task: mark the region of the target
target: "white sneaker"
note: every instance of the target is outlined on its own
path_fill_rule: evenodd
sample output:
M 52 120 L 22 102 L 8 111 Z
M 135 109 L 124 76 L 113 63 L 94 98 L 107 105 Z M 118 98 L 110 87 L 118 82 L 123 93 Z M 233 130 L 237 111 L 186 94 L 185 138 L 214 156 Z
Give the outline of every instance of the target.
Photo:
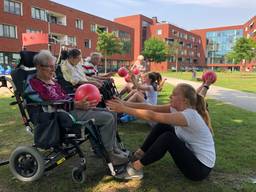
M 129 180 L 133 179 L 140 180 L 142 179 L 144 175 L 143 176 L 143 172 L 142 170 L 138 170 L 134 169 L 130 163 L 129 163 L 126 168 L 126 172 L 123 173 L 115 176 L 116 178 L 121 179 Z

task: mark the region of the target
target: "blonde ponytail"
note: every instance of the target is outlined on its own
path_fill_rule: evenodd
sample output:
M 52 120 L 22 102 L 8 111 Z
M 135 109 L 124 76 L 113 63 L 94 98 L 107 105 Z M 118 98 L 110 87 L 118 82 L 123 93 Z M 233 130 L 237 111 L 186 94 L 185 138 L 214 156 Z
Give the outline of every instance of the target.
M 206 106 L 206 103 L 203 96 L 197 93 L 197 96 L 196 109 L 201 116 L 204 120 L 205 122 L 208 126 L 212 134 L 213 134 L 213 128 L 212 130 L 211 120 L 209 115 L 209 111 L 208 113 Z

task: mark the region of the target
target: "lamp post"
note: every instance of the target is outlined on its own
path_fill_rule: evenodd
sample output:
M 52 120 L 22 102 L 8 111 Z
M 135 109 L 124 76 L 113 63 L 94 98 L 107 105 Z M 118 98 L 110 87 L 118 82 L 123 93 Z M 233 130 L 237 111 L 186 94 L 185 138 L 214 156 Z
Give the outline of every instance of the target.
M 46 17 L 47 21 L 48 33 L 49 42 L 48 43 L 48 50 L 51 51 L 51 42 L 50 42 L 52 38 L 51 35 L 50 20 L 50 15 L 48 11 L 46 11 Z

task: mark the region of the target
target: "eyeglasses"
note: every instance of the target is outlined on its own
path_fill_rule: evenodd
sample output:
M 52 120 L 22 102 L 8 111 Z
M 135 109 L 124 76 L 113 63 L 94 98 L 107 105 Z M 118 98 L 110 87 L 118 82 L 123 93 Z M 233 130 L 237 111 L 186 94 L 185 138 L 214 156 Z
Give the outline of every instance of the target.
M 42 64 L 39 66 L 50 69 L 54 69 L 54 70 L 58 67 L 55 65 L 42 65 Z

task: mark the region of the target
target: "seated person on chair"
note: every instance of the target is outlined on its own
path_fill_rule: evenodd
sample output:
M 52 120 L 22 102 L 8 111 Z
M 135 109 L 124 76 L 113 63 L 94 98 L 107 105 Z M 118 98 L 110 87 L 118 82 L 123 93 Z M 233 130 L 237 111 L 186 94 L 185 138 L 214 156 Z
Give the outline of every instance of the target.
M 113 76 L 116 72 L 109 72 L 105 74 L 100 74 L 99 76 L 98 72 L 97 67 L 101 64 L 102 54 L 98 52 L 93 52 L 92 54 L 91 52 L 89 59 L 86 60 L 82 65 L 85 71 L 84 71 L 86 75 L 91 76 L 98 79 L 105 80 L 106 80 Z
M 102 86 L 102 81 L 85 75 L 84 72 L 84 70 L 81 64 L 82 58 L 80 50 L 76 49 L 72 49 L 68 51 L 68 58 L 62 62 L 61 66 L 61 70 L 63 74 L 64 79 L 69 82 L 74 86 L 80 85 L 85 83 L 89 83 L 94 85 L 99 88 Z
M 85 97 L 84 101 L 74 101 L 74 110 L 70 112 L 74 118 L 78 121 L 86 121 L 90 119 L 95 119 L 95 125 L 99 127 L 100 132 L 102 139 L 103 144 L 105 148 L 109 155 L 111 161 L 115 165 L 123 164 L 127 162 L 127 158 L 117 146 L 116 135 L 116 129 L 117 131 L 115 113 L 112 113 L 105 110 L 96 108 L 96 104 L 95 101 L 88 102 Z M 59 84 L 54 80 L 56 58 L 47 50 L 42 50 L 35 56 L 33 61 L 35 66 L 37 70 L 36 74 L 28 79 L 28 84 L 32 90 L 38 93 L 40 98 L 45 101 L 56 101 L 60 100 L 71 99 L 63 90 Z

